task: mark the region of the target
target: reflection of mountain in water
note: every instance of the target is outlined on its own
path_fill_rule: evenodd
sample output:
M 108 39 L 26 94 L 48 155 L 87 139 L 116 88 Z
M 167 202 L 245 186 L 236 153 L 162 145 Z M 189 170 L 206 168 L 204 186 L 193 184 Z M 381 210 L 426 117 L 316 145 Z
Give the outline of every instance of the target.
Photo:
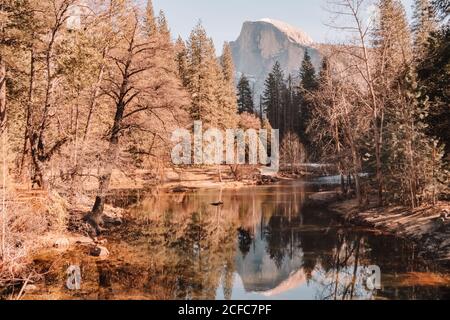
M 284 282 L 288 280 L 290 276 L 302 268 L 303 260 L 303 255 L 300 249 L 291 256 L 284 256 L 278 261 L 272 257 L 268 253 L 269 244 L 263 235 L 258 231 L 249 252 L 245 255 L 240 251 L 236 257 L 236 270 L 241 278 L 247 292 L 262 292 L 269 291 L 274 289 Z M 281 247 L 280 252 L 285 251 Z
M 256 292 L 271 295 L 297 287 L 306 281 L 302 268 L 304 261 L 299 237 L 292 231 L 292 227 L 302 225 L 301 212 L 302 197 L 296 198 L 291 195 L 287 197 L 282 193 L 275 197 L 268 197 L 260 207 L 259 217 L 261 221 L 255 221 L 252 230 L 239 230 L 239 251 L 236 255 L 236 271 L 239 275 L 247 292 Z M 292 190 L 292 194 L 304 192 L 300 186 Z

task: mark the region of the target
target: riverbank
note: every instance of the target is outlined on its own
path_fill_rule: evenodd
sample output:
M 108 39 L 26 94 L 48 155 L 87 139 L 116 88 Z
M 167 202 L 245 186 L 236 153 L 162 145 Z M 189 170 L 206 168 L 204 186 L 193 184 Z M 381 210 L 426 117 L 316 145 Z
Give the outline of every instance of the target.
M 419 250 L 419 255 L 425 258 L 435 260 L 446 267 L 450 267 L 450 202 L 440 202 L 433 206 L 424 206 L 414 209 L 397 206 L 395 207 L 373 208 L 362 210 L 360 209 L 356 200 L 345 200 L 347 201 L 332 202 L 328 204 L 328 208 L 333 212 L 337 214 L 347 222 L 356 225 L 365 226 L 389 233 L 401 238 L 406 238 L 416 243 Z

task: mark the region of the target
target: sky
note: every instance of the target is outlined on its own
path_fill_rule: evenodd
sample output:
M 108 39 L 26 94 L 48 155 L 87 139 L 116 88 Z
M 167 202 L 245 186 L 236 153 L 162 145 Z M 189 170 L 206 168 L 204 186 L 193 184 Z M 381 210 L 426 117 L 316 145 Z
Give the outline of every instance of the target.
M 213 38 L 217 51 L 220 52 L 224 41 L 235 41 L 239 35 L 243 22 L 258 20 L 264 18 L 270 18 L 283 21 L 301 29 L 310 35 L 315 42 L 326 42 L 335 40 L 336 32 L 325 25 L 331 15 L 325 10 L 327 0 L 153 0 L 155 12 L 164 11 L 169 22 L 173 38 L 180 36 L 186 40 L 194 26 L 201 21 L 209 36 Z M 402 0 L 409 16 L 411 16 L 413 0 Z

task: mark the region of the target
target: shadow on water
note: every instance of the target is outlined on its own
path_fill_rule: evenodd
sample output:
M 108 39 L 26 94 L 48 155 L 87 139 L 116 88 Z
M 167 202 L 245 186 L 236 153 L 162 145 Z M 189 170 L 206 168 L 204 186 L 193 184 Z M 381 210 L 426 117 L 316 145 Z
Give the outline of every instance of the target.
M 418 258 L 414 248 L 410 243 L 369 230 L 346 226 L 324 209 L 306 206 L 308 193 L 319 188 L 313 183 L 296 183 L 231 190 L 205 190 L 194 193 L 162 195 L 157 198 L 146 198 L 131 210 L 132 219 L 108 244 L 112 256 L 106 261 L 95 260 L 79 250 L 64 253 L 62 265 L 51 268 L 57 279 L 36 293 L 36 297 L 103 299 L 304 299 L 450 299 L 450 284 L 448 274 L 431 263 Z M 81 291 L 72 292 L 64 288 L 64 272 L 68 261 L 81 264 L 83 283 Z M 374 264 L 381 269 L 381 290 L 370 290 L 367 286 L 367 269 Z M 223 202 L 223 206 L 211 206 L 218 202 Z

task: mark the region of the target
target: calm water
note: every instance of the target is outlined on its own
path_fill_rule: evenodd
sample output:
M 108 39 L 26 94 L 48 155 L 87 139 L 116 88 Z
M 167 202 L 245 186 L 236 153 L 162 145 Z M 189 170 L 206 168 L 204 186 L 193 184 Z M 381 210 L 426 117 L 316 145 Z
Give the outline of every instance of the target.
M 450 286 L 448 274 L 431 263 L 417 257 L 414 247 L 404 241 L 366 229 L 345 226 L 326 210 L 308 205 L 308 193 L 319 187 L 314 184 L 297 182 L 290 184 L 234 190 L 207 190 L 189 194 L 174 194 L 145 199 L 131 210 L 137 222 L 123 226 L 115 232 L 107 245 L 111 252 L 109 260 L 100 261 L 90 257 L 81 249 L 66 253 L 57 258 L 39 257 L 36 262 L 47 275 L 38 292 L 25 296 L 31 298 L 137 299 L 450 299 Z M 82 289 L 75 292 L 65 289 L 65 270 L 71 264 L 80 265 L 82 273 Z M 366 287 L 367 267 L 377 265 L 381 270 L 381 289 L 373 291 Z M 223 206 L 215 207 L 210 204 L 222 200 Z

